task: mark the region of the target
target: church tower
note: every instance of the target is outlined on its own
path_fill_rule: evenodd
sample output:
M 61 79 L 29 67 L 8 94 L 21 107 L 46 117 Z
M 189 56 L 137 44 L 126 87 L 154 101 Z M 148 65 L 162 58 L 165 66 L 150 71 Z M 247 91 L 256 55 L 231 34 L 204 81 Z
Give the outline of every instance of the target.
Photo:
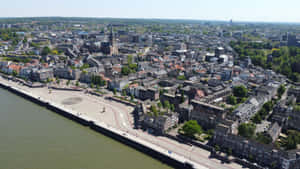
M 113 27 L 111 24 L 110 29 L 109 41 L 110 45 L 110 51 L 111 55 L 118 55 L 118 48 L 117 43 L 115 37 L 114 30 L 113 32 Z

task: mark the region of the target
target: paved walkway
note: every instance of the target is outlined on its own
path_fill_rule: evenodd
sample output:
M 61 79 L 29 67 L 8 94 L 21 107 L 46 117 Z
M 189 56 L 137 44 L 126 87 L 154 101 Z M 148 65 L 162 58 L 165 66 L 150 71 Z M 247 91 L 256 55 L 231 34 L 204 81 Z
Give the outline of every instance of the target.
M 79 116 L 80 115 L 86 116 L 96 122 L 104 123 L 108 126 L 124 132 L 135 137 L 145 141 L 153 144 L 157 146 L 174 155 L 178 155 L 190 160 L 202 166 L 202 168 L 217 169 L 240 169 L 243 167 L 235 163 L 229 164 L 223 164 L 218 160 L 209 158 L 210 152 L 207 151 L 198 147 L 186 145 L 165 137 L 159 137 L 151 135 L 141 130 L 137 130 L 133 129 L 133 115 L 130 113 L 133 111 L 133 107 L 127 106 L 123 104 L 108 100 L 104 99 L 104 98 L 86 94 L 83 92 L 74 92 L 66 91 L 54 90 L 50 93 L 47 88 L 40 88 L 34 89 L 19 85 L 14 82 L 9 81 L 0 78 L 0 82 L 2 82 L 21 89 L 39 96 L 42 99 L 48 100 L 54 103 L 76 112 Z M 63 104 L 65 100 L 78 100 L 73 104 Z M 105 108 L 105 112 L 103 112 L 103 108 Z

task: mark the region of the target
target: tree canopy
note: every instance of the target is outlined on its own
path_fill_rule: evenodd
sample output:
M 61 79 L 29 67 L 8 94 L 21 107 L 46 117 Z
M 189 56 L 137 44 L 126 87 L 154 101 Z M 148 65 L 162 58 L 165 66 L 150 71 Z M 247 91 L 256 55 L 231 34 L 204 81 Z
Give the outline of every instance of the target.
M 256 127 L 255 124 L 251 123 L 242 123 L 238 128 L 238 134 L 246 138 L 252 138 L 254 136 Z
M 230 44 L 235 50 L 239 54 L 239 59 L 243 60 L 246 56 L 250 56 L 251 60 L 254 65 L 263 67 L 264 68 L 272 69 L 277 72 L 285 75 L 292 80 L 296 82 L 300 81 L 300 47 L 290 47 L 284 46 L 279 48 L 275 48 L 275 45 L 268 42 L 259 43 L 242 41 L 237 42 L 231 42 Z M 271 56 L 269 60 L 268 56 Z
M 238 86 L 236 86 L 233 88 L 233 92 L 234 96 L 239 97 L 247 97 L 248 91 L 246 87 L 242 85 Z
M 201 134 L 202 132 L 202 127 L 196 122 L 198 121 L 193 120 L 189 120 L 191 121 L 185 122 L 185 123 L 182 127 L 182 131 L 184 132 L 184 136 L 185 135 L 192 138 L 196 135 L 194 134 Z
M 45 47 L 44 47 L 41 54 L 44 56 L 46 56 L 51 53 L 51 49 L 47 46 Z

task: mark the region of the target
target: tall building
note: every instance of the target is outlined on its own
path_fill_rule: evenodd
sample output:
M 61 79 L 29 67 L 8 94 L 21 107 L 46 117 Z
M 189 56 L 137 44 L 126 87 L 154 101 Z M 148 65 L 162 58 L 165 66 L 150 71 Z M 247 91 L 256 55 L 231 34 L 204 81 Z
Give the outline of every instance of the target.
M 115 38 L 115 35 L 113 30 L 113 26 L 111 24 L 110 31 L 109 39 L 110 47 L 110 55 L 118 55 L 118 46 L 117 42 Z

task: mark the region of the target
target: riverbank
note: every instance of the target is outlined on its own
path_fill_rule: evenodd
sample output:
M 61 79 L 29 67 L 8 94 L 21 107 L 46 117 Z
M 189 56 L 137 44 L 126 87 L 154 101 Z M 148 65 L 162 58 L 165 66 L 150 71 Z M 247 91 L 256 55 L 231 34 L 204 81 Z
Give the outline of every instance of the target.
M 163 162 L 168 164 L 176 168 L 191 168 L 191 165 L 186 164 L 192 164 L 196 168 L 205 168 L 194 163 L 175 154 L 171 154 L 167 151 L 157 146 L 143 140 L 139 139 L 139 138 L 128 133 L 117 130 L 103 123 L 94 120 L 87 116 L 78 113 L 73 110 L 68 109 L 64 107 L 27 91 L 22 90 L 18 88 L 5 83 L 2 78 L 0 82 L 0 86 L 12 92 L 33 102 L 40 105 L 45 107 L 55 112 L 81 124 L 89 127 L 94 130 L 102 133 L 121 142 L 149 155 L 162 161 Z

